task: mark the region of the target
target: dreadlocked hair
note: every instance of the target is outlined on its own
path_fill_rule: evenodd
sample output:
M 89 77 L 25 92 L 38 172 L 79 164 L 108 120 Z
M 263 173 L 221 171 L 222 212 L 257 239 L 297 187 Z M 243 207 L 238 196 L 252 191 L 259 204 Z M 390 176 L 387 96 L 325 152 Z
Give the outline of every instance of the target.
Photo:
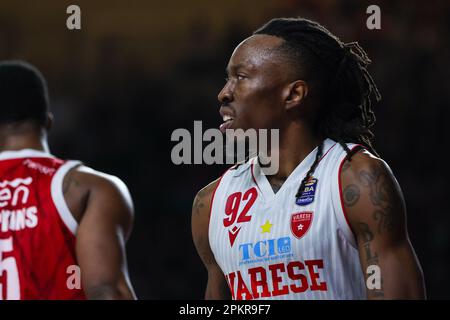
M 277 18 L 270 21 L 253 33 L 276 36 L 285 40 L 278 49 L 291 63 L 298 77 L 304 80 L 308 83 L 310 90 L 308 98 L 316 99 L 317 115 L 312 125 L 315 132 L 319 137 L 332 139 L 338 142 L 347 153 L 347 158 L 350 162 L 357 149 L 350 150 L 346 144 L 350 142 L 362 145 L 374 154 L 378 155 L 372 144 L 374 135 L 371 130 L 376 120 L 372 107 L 374 98 L 379 101 L 381 96 L 376 85 L 367 68 L 371 61 L 366 53 L 357 42 L 344 43 L 323 26 L 316 22 L 301 18 Z M 301 184 L 296 197 L 300 197 L 305 185 L 320 161 L 323 145 L 322 141 L 316 155 L 316 159 Z
M 312 176 L 322 156 L 323 150 L 323 140 L 318 146 L 314 162 L 301 182 L 301 183 L 297 192 L 296 197 L 296 198 L 300 198 L 302 194 L 306 184 Z

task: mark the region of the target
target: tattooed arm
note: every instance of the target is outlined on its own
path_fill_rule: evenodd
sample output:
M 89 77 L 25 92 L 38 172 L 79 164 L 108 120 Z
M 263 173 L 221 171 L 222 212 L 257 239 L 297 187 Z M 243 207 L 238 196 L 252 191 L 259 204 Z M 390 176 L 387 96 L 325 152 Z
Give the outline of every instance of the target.
M 345 210 L 351 227 L 356 237 L 362 269 L 366 279 L 367 294 L 369 299 L 425 299 L 425 291 L 422 270 L 409 239 L 406 224 L 406 212 L 404 200 L 398 183 L 387 165 L 381 159 L 376 158 L 366 151 L 356 153 L 350 162 L 346 161 L 342 167 L 341 178 L 341 185 Z M 371 276 L 380 271 L 380 286 L 377 286 L 376 278 Z
M 225 278 L 220 268 L 217 264 L 209 244 L 209 217 L 210 209 L 213 193 L 218 183 L 218 179 L 198 192 L 194 200 L 192 212 L 192 232 L 193 240 L 199 255 L 207 269 L 208 275 L 207 285 L 205 295 L 205 299 L 230 299 L 231 297 L 229 289 Z

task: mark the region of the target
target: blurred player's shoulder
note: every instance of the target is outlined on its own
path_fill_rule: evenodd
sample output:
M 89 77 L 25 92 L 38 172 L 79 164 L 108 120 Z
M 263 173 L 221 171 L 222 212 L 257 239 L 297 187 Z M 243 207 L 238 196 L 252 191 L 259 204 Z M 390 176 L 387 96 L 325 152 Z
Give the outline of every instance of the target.
M 127 186 L 121 179 L 116 176 L 105 173 L 83 165 L 80 165 L 69 172 L 65 177 L 63 183 L 63 190 L 66 201 L 70 209 L 76 220 L 80 221 L 88 203 L 94 201 L 102 205 L 121 206 L 126 207 L 126 211 L 133 215 L 133 202 Z
M 101 188 L 114 190 L 125 195 L 129 195 L 128 189 L 125 183 L 121 179 L 116 176 L 102 172 L 86 166 L 80 165 L 72 170 L 67 176 L 64 182 L 64 186 L 69 183 L 71 179 L 76 179 L 77 182 L 81 182 L 85 184 L 85 186 L 93 188 Z

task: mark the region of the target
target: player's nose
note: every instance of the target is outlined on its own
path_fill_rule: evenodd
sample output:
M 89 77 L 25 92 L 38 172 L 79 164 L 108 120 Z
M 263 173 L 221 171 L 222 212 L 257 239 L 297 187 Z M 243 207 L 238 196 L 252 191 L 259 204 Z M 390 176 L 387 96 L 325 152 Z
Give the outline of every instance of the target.
M 230 82 L 228 81 L 219 93 L 218 96 L 218 101 L 222 104 L 220 105 L 225 105 L 232 101 L 233 98 L 231 89 Z

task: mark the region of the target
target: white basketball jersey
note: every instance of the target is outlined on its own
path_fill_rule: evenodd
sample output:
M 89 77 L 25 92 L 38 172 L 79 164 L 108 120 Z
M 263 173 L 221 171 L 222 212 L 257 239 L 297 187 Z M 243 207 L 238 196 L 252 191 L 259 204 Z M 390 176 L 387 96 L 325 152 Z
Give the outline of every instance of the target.
M 349 226 L 344 213 L 340 189 L 340 169 L 346 156 L 345 150 L 333 140 L 328 139 L 324 141 L 323 155 L 311 179 L 306 185 L 302 197 L 297 200 L 295 196 L 302 180 L 313 163 L 317 152 L 317 147 L 297 166 L 278 191 L 274 193 L 265 175 L 261 171 L 257 157 L 238 167 L 233 167 L 223 175 L 213 196 L 209 229 L 209 242 L 216 261 L 225 275 L 234 299 L 366 299 L 364 278 L 361 268 L 355 238 Z M 350 150 L 357 145 L 348 144 Z

